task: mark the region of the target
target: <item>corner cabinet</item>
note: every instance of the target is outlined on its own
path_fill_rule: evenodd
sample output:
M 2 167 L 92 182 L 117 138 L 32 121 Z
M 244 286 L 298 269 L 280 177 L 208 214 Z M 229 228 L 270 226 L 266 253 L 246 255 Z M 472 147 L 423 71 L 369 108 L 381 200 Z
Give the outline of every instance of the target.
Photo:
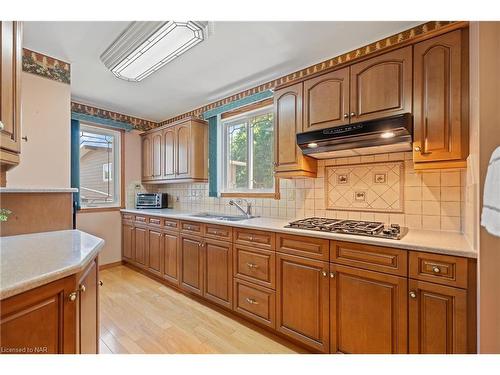
M 415 165 L 415 169 L 458 167 L 466 167 L 465 159 L 468 155 L 468 75 L 467 30 L 457 30 L 419 43 L 414 46 L 414 139 L 413 158 Z
M 146 184 L 155 184 L 189 182 L 206 182 L 208 178 L 208 128 L 205 121 L 193 118 L 189 118 L 142 134 L 142 182 Z
M 21 88 L 20 81 L 22 66 L 22 23 L 15 21 L 0 21 L 1 30 L 0 35 L 1 42 L 0 47 L 0 81 L 1 85 L 0 102 L 0 186 L 6 186 L 6 171 L 16 166 L 20 161 L 20 156 L 21 104 Z
M 295 85 L 278 90 L 274 94 L 275 124 L 275 173 L 276 177 L 284 178 L 297 177 L 316 177 L 317 173 L 317 160 L 304 155 L 296 143 L 296 134 L 302 132 L 303 102 L 303 84 L 300 83 Z

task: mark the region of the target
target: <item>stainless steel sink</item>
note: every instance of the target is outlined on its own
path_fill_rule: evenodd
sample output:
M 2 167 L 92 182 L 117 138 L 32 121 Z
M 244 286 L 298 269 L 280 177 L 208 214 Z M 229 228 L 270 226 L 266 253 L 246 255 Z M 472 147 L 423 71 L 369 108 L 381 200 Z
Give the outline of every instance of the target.
M 244 220 L 257 217 L 258 216 L 252 216 L 250 217 L 242 216 L 226 215 L 207 213 L 198 213 L 196 214 L 189 215 L 194 217 L 211 219 L 225 221 L 231 221 L 231 222 Z

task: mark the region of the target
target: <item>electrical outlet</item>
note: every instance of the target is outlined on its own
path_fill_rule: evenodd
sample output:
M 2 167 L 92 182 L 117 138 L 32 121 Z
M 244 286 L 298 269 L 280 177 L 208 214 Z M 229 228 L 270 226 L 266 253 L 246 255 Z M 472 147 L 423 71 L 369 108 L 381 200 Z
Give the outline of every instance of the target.
M 180 202 L 180 200 L 179 196 L 175 196 L 175 202 Z
M 140 189 L 141 188 L 141 184 L 135 184 L 134 187 L 136 189 Z

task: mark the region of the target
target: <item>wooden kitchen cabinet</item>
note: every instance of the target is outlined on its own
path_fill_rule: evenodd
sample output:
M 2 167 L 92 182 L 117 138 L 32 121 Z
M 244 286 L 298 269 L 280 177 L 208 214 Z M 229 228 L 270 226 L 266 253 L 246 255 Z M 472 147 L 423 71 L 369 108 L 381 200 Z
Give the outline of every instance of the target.
M 0 81 L 1 85 L 0 102 L 0 186 L 6 186 L 6 171 L 16 166 L 20 162 L 21 118 L 21 87 L 20 80 L 22 68 L 22 23 L 15 21 L 0 21 L 1 32 L 0 33 L 0 62 Z
M 468 155 L 468 92 L 467 31 L 458 30 L 415 44 L 414 49 L 414 141 L 413 158 L 416 169 L 457 167 L 466 167 L 465 159 Z
M 352 65 L 350 69 L 350 122 L 357 122 L 412 112 L 412 47 L 408 46 Z
M 369 354 L 402 354 L 407 353 L 407 278 L 340 265 L 330 264 L 330 305 L 331 327 L 330 341 L 332 353 Z
M 277 286 L 276 329 L 283 334 L 315 350 L 325 353 L 329 353 L 329 317 L 329 263 L 296 256 L 281 254 L 277 253 Z
M 176 123 L 167 125 L 142 134 L 142 153 L 143 157 L 142 168 L 142 182 L 155 184 L 179 182 L 206 182 L 208 178 L 208 131 L 206 121 L 194 118 L 187 118 Z
M 137 264 L 141 267 L 147 267 L 147 258 L 148 242 L 147 244 L 148 236 L 148 228 L 136 226 L 134 229 L 134 244 L 135 254 L 134 259 Z
M 96 258 L 83 272 L 79 278 L 78 309 L 78 329 L 77 333 L 78 339 L 78 353 L 83 354 L 98 354 L 99 350 L 99 326 L 98 322 L 99 316 L 99 296 L 98 264 Z
M 181 274 L 180 287 L 185 290 L 200 296 L 203 296 L 203 280 L 204 272 L 203 245 L 202 238 L 198 237 L 181 235 L 180 240 L 180 252 Z
M 232 308 L 232 294 L 233 290 L 232 267 L 233 245 L 229 242 L 221 241 L 210 239 L 205 239 L 203 248 L 204 250 L 204 273 L 203 294 L 205 298 L 217 304 L 230 309 Z
M 462 289 L 439 285 L 427 282 L 410 279 L 409 284 L 409 354 L 463 354 L 468 353 L 467 316 L 467 291 Z
M 160 230 L 148 228 L 148 237 L 147 244 L 148 248 L 147 255 L 147 263 L 148 271 L 158 276 L 162 277 L 163 259 L 163 253 L 164 249 L 163 247 L 164 243 L 163 238 L 163 234 Z
M 174 285 L 178 286 L 180 281 L 180 257 L 179 240 L 179 236 L 177 233 L 169 232 L 165 232 L 163 236 L 163 278 Z
M 303 82 L 295 85 L 291 86 L 275 91 L 274 95 L 275 145 L 275 173 L 276 177 L 286 178 L 295 177 L 316 177 L 317 173 L 317 160 L 304 155 L 296 143 L 296 134 L 302 132 L 303 114 Z
M 306 132 L 347 124 L 349 123 L 349 66 L 305 81 L 304 84 L 304 118 L 302 131 Z
M 134 261 L 135 257 L 135 235 L 134 237 L 135 230 L 133 224 L 124 221 L 122 224 L 122 256 L 127 260 Z

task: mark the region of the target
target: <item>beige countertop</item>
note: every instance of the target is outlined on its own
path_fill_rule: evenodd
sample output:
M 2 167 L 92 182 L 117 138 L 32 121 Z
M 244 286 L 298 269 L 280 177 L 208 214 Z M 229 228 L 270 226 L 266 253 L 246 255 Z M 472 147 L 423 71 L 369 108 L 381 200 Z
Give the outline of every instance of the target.
M 188 212 L 169 209 L 123 209 L 122 212 L 148 215 L 217 224 L 226 225 L 234 227 L 249 228 L 269 231 L 302 235 L 312 237 L 353 242 L 412 250 L 473 258 L 477 258 L 477 254 L 468 242 L 464 235 L 460 233 L 452 232 L 421 230 L 416 230 L 410 229 L 406 235 L 400 240 L 395 240 L 362 236 L 305 230 L 283 227 L 288 224 L 288 220 L 260 217 L 233 222 L 229 222 L 215 219 L 200 218 L 191 216 L 194 212 Z
M 0 237 L 0 300 L 79 272 L 84 269 L 87 265 L 100 251 L 104 244 L 104 240 L 94 236 L 78 230 L 65 230 L 59 231 Z

